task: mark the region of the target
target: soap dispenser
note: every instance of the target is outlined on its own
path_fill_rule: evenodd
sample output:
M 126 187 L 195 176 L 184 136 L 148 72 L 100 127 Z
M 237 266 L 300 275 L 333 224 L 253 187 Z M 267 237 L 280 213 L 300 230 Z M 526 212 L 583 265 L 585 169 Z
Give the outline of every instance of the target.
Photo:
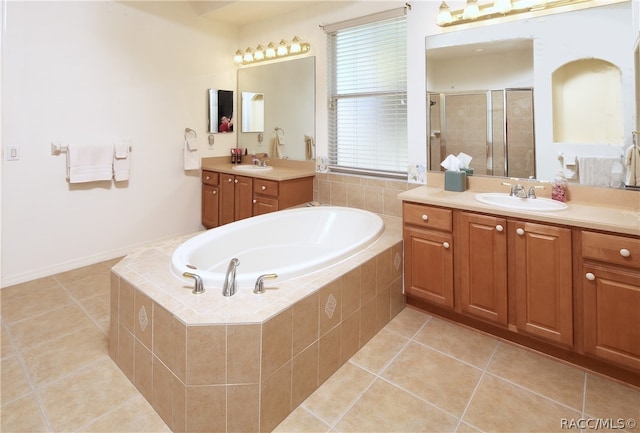
M 566 202 L 568 198 L 568 183 L 562 171 L 558 171 L 557 175 L 552 184 L 552 189 L 551 198 L 558 201 L 562 202 Z

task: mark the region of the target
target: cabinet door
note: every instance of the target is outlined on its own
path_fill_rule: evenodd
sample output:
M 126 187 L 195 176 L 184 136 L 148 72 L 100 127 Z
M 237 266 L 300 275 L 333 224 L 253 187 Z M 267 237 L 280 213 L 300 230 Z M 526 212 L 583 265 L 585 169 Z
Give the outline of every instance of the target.
M 453 266 L 452 235 L 447 233 L 419 230 L 405 227 L 403 235 L 404 243 L 405 291 L 408 295 L 415 296 L 436 304 L 453 308 L 454 303 L 453 280 Z
M 217 227 L 219 224 L 219 190 L 218 186 L 202 185 L 202 224 L 207 228 Z
M 458 221 L 456 247 L 457 261 L 460 285 L 460 308 L 461 312 L 505 326 L 507 325 L 507 254 L 506 219 L 496 217 L 460 212 Z
M 567 346 L 573 346 L 573 311 L 571 229 L 562 228 L 528 222 L 509 222 L 509 235 L 513 237 L 514 251 L 510 259 L 516 261 L 513 267 L 515 284 L 516 306 L 516 325 L 519 330 Z
M 640 371 L 640 275 L 637 271 L 625 270 L 604 265 L 597 265 L 585 264 L 583 268 L 584 272 L 583 280 L 584 300 L 584 340 L 585 352 L 596 356 Z
M 235 176 L 226 174 L 221 174 L 220 176 L 219 221 L 220 225 L 227 224 L 234 221 L 235 195 Z
M 279 209 L 278 204 L 278 200 L 273 198 L 264 197 L 260 196 L 256 196 L 256 197 L 253 201 L 253 215 L 255 216 L 277 211 Z
M 250 217 L 253 215 L 253 178 L 242 176 L 236 176 L 234 181 L 235 187 L 234 215 L 236 221 Z

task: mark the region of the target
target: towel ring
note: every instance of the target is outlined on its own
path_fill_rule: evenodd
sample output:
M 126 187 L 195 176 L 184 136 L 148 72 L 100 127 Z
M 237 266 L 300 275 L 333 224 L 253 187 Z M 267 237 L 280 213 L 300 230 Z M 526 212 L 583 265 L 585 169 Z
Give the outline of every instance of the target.
M 276 132 L 278 131 L 282 131 L 283 135 L 285 132 L 282 128 L 278 127 L 275 127 L 274 131 Z
M 197 138 L 197 132 L 194 130 L 190 128 L 185 128 L 185 134 L 184 132 L 185 141 L 187 138 L 187 134 L 192 133 L 194 134 L 195 138 Z

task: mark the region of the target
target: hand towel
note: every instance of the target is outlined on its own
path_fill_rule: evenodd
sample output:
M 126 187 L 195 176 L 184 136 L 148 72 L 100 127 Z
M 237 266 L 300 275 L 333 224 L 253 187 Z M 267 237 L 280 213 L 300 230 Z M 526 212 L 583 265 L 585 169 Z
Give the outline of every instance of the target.
M 98 181 L 111 180 L 113 176 L 113 157 L 114 149 L 112 144 L 107 145 L 89 145 L 83 146 L 69 145 L 67 149 L 67 178 L 70 183 L 80 183 Z
M 192 136 L 188 136 L 185 140 L 184 149 L 184 170 L 196 170 L 200 168 L 200 160 L 198 156 L 198 147 L 197 138 Z
M 309 160 L 313 160 L 314 158 L 313 153 L 314 155 L 313 148 L 315 146 L 313 137 L 309 136 L 310 135 L 305 135 L 305 139 L 304 137 L 306 148 L 306 159 Z
M 114 147 L 113 169 L 114 179 L 116 182 L 121 181 L 125 181 L 129 180 L 130 165 L 129 160 L 130 162 L 129 156 L 130 144 L 127 142 L 123 142 L 121 143 L 117 143 Z
M 578 174 L 580 184 L 595 186 L 609 187 L 614 183 L 619 181 L 619 179 L 613 179 L 613 175 L 612 175 L 615 165 L 620 163 L 620 157 L 578 156 Z
M 640 186 L 640 147 L 636 145 L 631 145 L 626 149 L 623 160 L 626 169 L 625 184 L 628 186 Z
M 286 144 L 286 142 L 284 134 L 284 130 L 283 130 L 280 128 L 276 128 L 276 140 L 277 144 L 281 146 Z
M 272 149 L 271 154 L 273 158 L 280 158 L 279 145 L 277 137 L 273 139 L 272 145 Z

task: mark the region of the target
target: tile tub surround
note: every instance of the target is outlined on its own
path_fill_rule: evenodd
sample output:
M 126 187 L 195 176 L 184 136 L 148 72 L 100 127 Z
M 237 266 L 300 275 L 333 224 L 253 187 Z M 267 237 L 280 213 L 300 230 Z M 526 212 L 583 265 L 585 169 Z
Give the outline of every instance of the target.
M 224 298 L 218 289 L 210 289 L 202 295 L 192 295 L 190 284 L 185 284 L 170 273 L 169 266 L 172 253 L 188 236 L 148 246 L 129 255 L 112 269 L 109 355 L 173 431 L 271 431 L 396 315 L 405 307 L 402 291 L 402 253 L 401 222 L 399 218 L 383 217 L 386 229 L 381 238 L 364 251 L 328 269 L 279 284 L 270 282 L 265 286 L 278 288 L 259 296 L 242 287 L 234 297 Z

